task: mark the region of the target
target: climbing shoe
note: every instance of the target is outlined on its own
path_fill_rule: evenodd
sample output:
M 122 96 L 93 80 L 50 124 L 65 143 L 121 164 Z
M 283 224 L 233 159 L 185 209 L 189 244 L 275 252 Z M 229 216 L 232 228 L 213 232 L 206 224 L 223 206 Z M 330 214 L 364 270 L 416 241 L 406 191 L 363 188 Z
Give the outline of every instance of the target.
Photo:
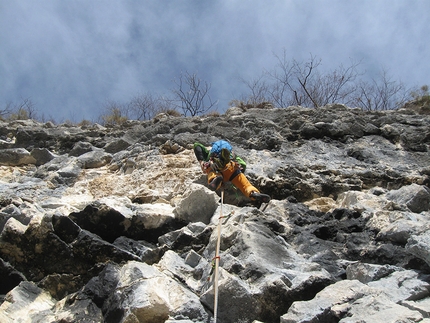
M 268 203 L 271 199 L 269 195 L 263 194 L 255 191 L 250 194 L 250 198 L 264 203 Z
M 221 176 L 217 176 L 208 184 L 209 188 L 213 191 L 215 191 L 220 188 L 223 181 L 223 177 Z

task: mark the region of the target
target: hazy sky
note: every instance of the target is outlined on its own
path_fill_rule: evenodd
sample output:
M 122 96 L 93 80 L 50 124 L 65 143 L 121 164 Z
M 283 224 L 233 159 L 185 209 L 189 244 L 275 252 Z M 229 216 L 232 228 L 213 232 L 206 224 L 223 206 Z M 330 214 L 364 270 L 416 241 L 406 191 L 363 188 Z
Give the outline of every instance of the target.
M 94 121 L 102 112 L 103 105 L 109 100 L 127 102 L 134 96 L 144 93 L 169 96 L 182 72 L 196 73 L 201 79 L 211 84 L 211 97 L 219 102 L 219 111 L 224 112 L 231 100 L 240 98 L 248 91 L 241 79 L 256 79 L 263 71 L 272 69 L 276 63 L 275 55 L 281 55 L 285 49 L 288 58 L 304 61 L 312 54 L 322 60 L 322 67 L 329 70 L 350 63 L 350 59 L 361 62 L 360 69 L 370 75 L 384 68 L 395 78 L 412 87 L 430 84 L 430 0 L 152 0 L 0 0 L 0 109 L 10 102 L 19 102 L 23 99 L 30 98 L 39 114 L 47 119 L 80 121 L 86 119 Z

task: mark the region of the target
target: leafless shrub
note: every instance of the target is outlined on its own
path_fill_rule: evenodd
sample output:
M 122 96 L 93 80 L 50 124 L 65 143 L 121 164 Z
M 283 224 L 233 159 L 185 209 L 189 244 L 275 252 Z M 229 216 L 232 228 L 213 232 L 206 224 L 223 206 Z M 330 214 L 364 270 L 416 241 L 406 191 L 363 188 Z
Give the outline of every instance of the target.
M 249 102 L 245 102 L 241 100 L 233 100 L 231 101 L 230 102 L 230 106 L 233 107 L 237 107 L 243 110 L 244 111 L 248 111 L 246 110 L 254 108 L 259 109 L 272 109 L 274 108 L 272 103 L 264 101 L 260 102 L 251 103 L 248 101 Z
M 172 90 L 177 99 L 178 104 L 178 108 L 182 109 L 184 116 L 191 115 L 189 116 L 194 116 L 208 112 L 211 109 L 218 103 L 217 101 L 213 102 L 209 94 L 210 89 L 211 85 L 205 81 L 203 81 L 194 74 L 189 74 L 187 71 L 185 74 L 181 74 L 179 80 L 175 82 L 179 89 Z
M 391 78 L 386 70 L 382 70 L 379 78 L 368 81 L 359 81 L 353 102 L 354 105 L 368 111 L 377 110 L 391 110 L 399 108 L 405 104 L 411 97 L 408 90 L 405 88 L 404 84 Z
M 289 60 L 284 49 L 282 56 L 276 56 L 277 62 L 273 70 L 266 72 L 256 79 L 249 81 L 243 81 L 249 90 L 249 94 L 237 105 L 246 109 L 257 104 L 264 104 L 264 102 L 272 102 L 275 107 L 281 108 L 296 105 L 318 108 L 326 105 L 339 103 L 359 107 L 365 110 L 385 110 L 396 109 L 400 107 L 413 97 L 401 82 L 393 80 L 384 69 L 378 79 L 369 80 L 362 78 L 363 74 L 358 71 L 360 63 L 352 61 L 346 66 L 342 64 L 332 71 L 321 73 L 321 61 L 311 54 L 307 61 Z M 425 97 L 427 87 L 416 92 L 415 96 Z
M 312 55 L 306 62 L 300 62 L 296 60 L 288 61 L 285 50 L 282 56 L 277 56 L 278 62 L 274 70 L 268 73 L 269 79 L 271 79 L 270 96 L 277 107 L 285 107 L 291 105 L 311 106 L 317 108 L 329 104 L 341 102 L 347 104 L 348 98 L 355 90 L 354 82 L 358 76 L 357 68 L 359 63 L 352 62 L 349 66 L 345 67 L 341 65 L 333 71 L 326 74 L 320 74 L 319 69 L 321 64 L 321 60 Z
M 174 109 L 169 109 L 165 110 L 161 110 L 160 112 L 162 112 L 170 116 L 176 117 L 180 117 L 182 116 L 181 113 Z
M 414 101 L 419 105 L 429 105 L 430 103 L 430 98 L 429 89 L 428 85 L 423 85 L 417 90 L 415 90 L 411 91 L 411 96 Z
M 237 102 L 238 104 L 235 106 L 240 106 L 244 104 L 248 105 L 253 106 L 260 103 L 270 101 L 268 96 L 270 92 L 269 87 L 266 80 L 266 75 L 262 73 L 262 75 L 255 79 L 248 81 L 242 78 L 242 82 L 247 86 L 250 92 L 247 97 Z
M 37 120 L 37 114 L 36 110 L 35 105 L 30 98 L 24 98 L 20 102 L 16 103 L 11 102 L 7 103 L 5 108 L 2 110 L 0 110 L 0 118 L 3 118 L 7 120 L 25 120 L 30 119 Z
M 12 110 L 12 102 L 8 102 L 4 108 L 2 109 L 0 109 L 0 120 L 4 120 L 5 119 L 11 114 Z
M 127 106 L 127 113 L 130 119 L 139 120 L 148 120 L 154 117 L 157 112 L 158 107 L 159 99 L 154 97 L 152 94 L 148 93 L 147 94 L 143 94 L 133 97 Z
M 208 113 L 207 112 L 206 116 L 211 117 L 220 117 L 221 113 L 220 115 L 220 112 L 216 111 L 213 111 Z
M 107 101 L 104 108 L 104 114 L 100 117 L 102 125 L 107 126 L 121 125 L 123 124 L 129 119 L 127 113 L 127 107 L 122 104 L 115 101 Z

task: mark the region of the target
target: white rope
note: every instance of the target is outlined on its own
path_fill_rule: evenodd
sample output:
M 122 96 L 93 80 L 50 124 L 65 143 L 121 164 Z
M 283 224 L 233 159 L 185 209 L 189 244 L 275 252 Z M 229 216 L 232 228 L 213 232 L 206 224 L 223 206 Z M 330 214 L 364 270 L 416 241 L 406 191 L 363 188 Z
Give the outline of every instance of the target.
M 218 229 L 218 235 L 216 248 L 215 259 L 215 268 L 214 289 L 214 323 L 218 322 L 217 321 L 217 317 L 218 297 L 218 287 L 219 265 L 219 259 L 220 261 L 219 253 L 220 249 L 221 231 L 221 226 L 223 215 L 223 205 L 224 189 L 221 189 L 221 201 L 220 214 L 217 231 Z

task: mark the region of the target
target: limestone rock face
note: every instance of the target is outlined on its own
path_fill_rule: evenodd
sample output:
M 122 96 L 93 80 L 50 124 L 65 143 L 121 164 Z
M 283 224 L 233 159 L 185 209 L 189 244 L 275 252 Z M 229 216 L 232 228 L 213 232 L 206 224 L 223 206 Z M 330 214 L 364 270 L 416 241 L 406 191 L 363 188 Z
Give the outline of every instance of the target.
M 184 323 L 213 321 L 215 288 L 213 266 L 220 227 L 218 323 L 337 322 L 427 322 L 430 316 L 430 165 L 430 114 L 407 108 L 396 111 L 362 111 L 337 104 L 315 109 L 299 107 L 256 109 L 230 108 L 224 115 L 183 118 L 161 114 L 149 121 L 129 121 L 122 125 L 107 128 L 96 124 L 79 127 L 26 120 L 0 123 L 0 322 L 151 322 Z M 229 183 L 225 183 L 222 204 L 220 192 L 210 191 L 192 150 L 194 141 L 208 145 L 219 139 L 230 141 L 236 153 L 247 162 L 246 175 L 252 184 L 273 199 L 262 205 L 245 197 Z

